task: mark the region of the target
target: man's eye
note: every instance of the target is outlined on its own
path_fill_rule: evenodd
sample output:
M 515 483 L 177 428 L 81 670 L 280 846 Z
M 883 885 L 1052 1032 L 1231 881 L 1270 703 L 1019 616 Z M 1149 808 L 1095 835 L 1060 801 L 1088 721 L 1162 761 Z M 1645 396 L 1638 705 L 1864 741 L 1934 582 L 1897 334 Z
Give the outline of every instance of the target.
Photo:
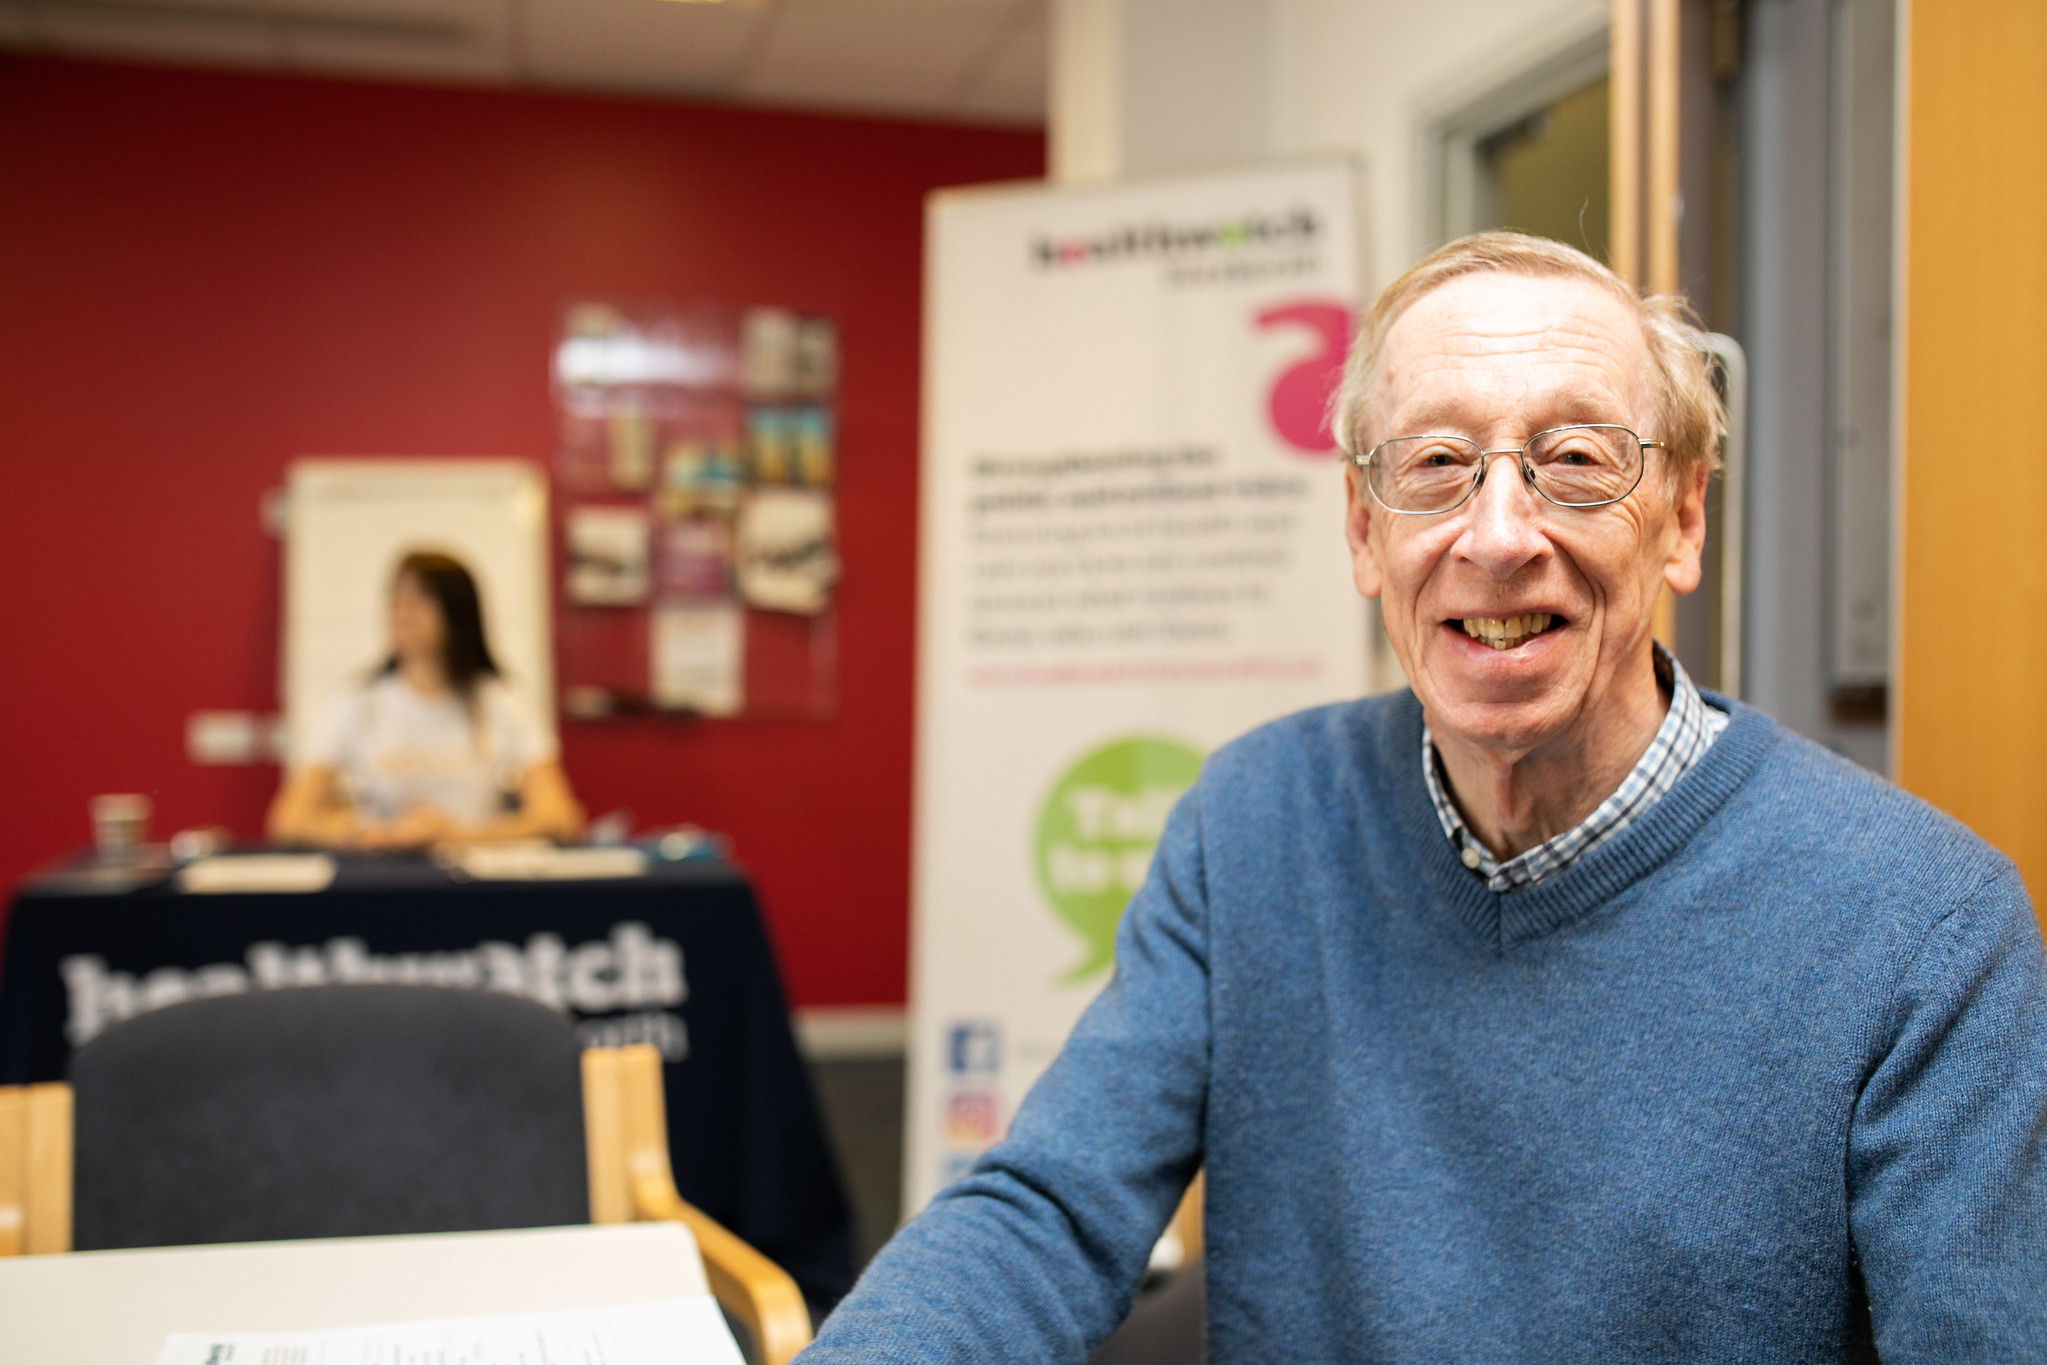
M 1435 468 L 1459 467 L 1466 462 L 1463 452 L 1458 448 L 1449 444 L 1434 443 L 1417 447 L 1410 462 L 1412 467 Z
M 1568 444 L 1559 445 L 1538 455 L 1538 462 L 1551 466 L 1578 468 L 1605 466 L 1613 463 L 1615 457 L 1597 446 L 1583 441 L 1575 441 Z

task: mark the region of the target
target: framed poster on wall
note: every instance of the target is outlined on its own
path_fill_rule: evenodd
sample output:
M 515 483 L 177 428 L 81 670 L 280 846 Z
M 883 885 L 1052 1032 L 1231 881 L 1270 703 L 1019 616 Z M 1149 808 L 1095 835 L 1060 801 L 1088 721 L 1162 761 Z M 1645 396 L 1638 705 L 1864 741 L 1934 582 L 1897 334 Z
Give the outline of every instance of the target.
M 561 497 L 563 703 L 579 719 L 648 712 L 821 718 L 830 715 L 835 697 L 835 593 L 839 570 L 835 528 L 837 332 L 831 320 L 773 308 L 628 308 L 591 301 L 568 309 L 553 366 L 559 429 L 555 472 Z

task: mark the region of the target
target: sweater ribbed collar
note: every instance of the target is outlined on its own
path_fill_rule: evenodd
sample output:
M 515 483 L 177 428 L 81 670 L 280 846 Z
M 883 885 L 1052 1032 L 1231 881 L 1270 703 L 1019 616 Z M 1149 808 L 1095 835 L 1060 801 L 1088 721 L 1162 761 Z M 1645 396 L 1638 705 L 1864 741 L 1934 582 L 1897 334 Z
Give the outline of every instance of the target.
M 1462 864 L 1442 832 L 1417 761 L 1423 722 L 1421 706 L 1410 690 L 1397 695 L 1381 731 L 1375 765 L 1390 799 L 1409 854 L 1424 882 L 1483 943 L 1502 953 L 1590 914 L 1663 865 L 1699 832 L 1752 773 L 1763 755 L 1780 738 L 1777 725 L 1759 712 L 1711 692 L 1701 691 L 1708 702 L 1732 715 L 1729 725 L 1703 756 L 1658 802 L 1628 828 L 1570 867 L 1537 884 L 1508 892 L 1492 892 Z

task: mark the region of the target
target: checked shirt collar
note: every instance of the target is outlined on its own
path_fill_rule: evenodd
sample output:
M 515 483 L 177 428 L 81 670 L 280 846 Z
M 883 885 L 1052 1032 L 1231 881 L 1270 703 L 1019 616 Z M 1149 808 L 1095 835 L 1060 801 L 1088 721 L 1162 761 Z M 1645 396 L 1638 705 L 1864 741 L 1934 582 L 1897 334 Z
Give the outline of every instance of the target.
M 1557 873 L 1626 829 L 1667 793 L 1703 755 L 1730 721 L 1729 714 L 1707 705 L 1679 662 L 1658 643 L 1654 648 L 1657 677 L 1671 695 L 1671 705 L 1648 749 L 1616 790 L 1578 825 L 1502 863 L 1473 835 L 1449 795 L 1430 732 L 1424 722 L 1421 755 L 1427 789 L 1443 829 L 1464 863 L 1495 893 L 1526 887 Z

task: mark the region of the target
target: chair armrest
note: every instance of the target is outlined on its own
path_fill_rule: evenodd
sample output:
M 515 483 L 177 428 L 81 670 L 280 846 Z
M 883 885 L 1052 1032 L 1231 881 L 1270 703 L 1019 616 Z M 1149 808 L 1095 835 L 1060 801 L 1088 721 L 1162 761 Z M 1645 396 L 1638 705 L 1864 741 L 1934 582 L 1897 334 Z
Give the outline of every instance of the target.
M 797 1285 L 785 1271 L 726 1228 L 679 1196 L 669 1162 L 659 1053 L 649 1045 L 633 1045 L 612 1049 L 588 1049 L 584 1054 L 586 1120 L 591 1147 L 592 1221 L 675 1221 L 689 1228 L 698 1245 L 713 1296 L 750 1333 L 761 1365 L 783 1365 L 813 1338 L 809 1314 Z
M 1177 1236 L 1180 1242 L 1184 1266 L 1203 1260 L 1205 1249 L 1204 1210 L 1205 1196 L 1205 1170 L 1197 1170 L 1168 1227 L 1168 1234 Z
M 72 1091 L 66 1083 L 0 1087 L 0 1257 L 68 1252 L 71 1248 L 72 1183 Z
M 813 1339 L 808 1311 L 797 1285 L 780 1267 L 680 1196 L 665 1175 L 644 1174 L 634 1179 L 633 1191 L 635 1211 L 640 1221 L 675 1221 L 688 1226 L 702 1254 L 713 1295 L 751 1333 L 761 1365 L 783 1365 Z
M 23 1088 L 18 1086 L 0 1086 L 0 1257 L 18 1257 L 23 1251 L 26 1220 L 27 1151 L 27 1105 Z

